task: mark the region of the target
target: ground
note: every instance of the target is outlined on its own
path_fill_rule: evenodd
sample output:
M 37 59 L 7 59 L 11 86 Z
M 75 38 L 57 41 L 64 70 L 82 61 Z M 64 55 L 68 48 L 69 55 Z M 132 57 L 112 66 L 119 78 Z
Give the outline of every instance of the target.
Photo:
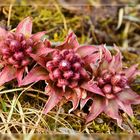
M 136 63 L 140 64 L 140 17 L 140 6 L 137 1 L 132 2 L 124 0 L 111 2 L 108 0 L 105 2 L 98 0 L 94 1 L 90 0 L 85 2 L 84 0 L 80 1 L 78 0 L 76 4 L 74 4 L 73 0 L 69 1 L 62 0 L 54 1 L 49 0 L 37 1 L 18 0 L 16 1 L 2 1 L 0 5 L 0 25 L 8 30 L 14 29 L 19 22 L 27 16 L 31 16 L 33 21 L 33 32 L 42 31 L 47 31 L 48 38 L 53 42 L 58 43 L 64 40 L 69 30 L 70 29 L 74 31 L 78 38 L 78 41 L 82 44 L 106 44 L 109 49 L 114 43 L 119 47 L 123 54 L 123 66 L 129 66 Z M 54 132 L 58 134 L 65 133 L 73 134 L 78 133 L 108 133 L 106 134 L 115 133 L 136 133 L 140 131 L 140 105 L 133 106 L 134 114 L 134 118 L 129 118 L 126 114 L 122 113 L 123 119 L 123 126 L 125 130 L 121 130 L 114 121 L 103 114 L 99 116 L 96 120 L 87 125 L 84 124 L 84 118 L 85 113 L 77 110 L 71 114 L 66 113 L 71 106 L 71 102 L 62 106 L 60 105 L 55 108 L 45 116 L 41 112 L 46 101 L 47 101 L 47 97 L 43 91 L 44 83 L 40 82 L 23 88 L 14 87 L 14 85 L 10 84 L 0 87 L 0 132 L 5 133 L 5 132 L 12 133 L 10 132 L 19 133 L 42 133 L 46 132 L 50 134 Z M 140 94 L 140 79 L 138 76 L 131 88 Z

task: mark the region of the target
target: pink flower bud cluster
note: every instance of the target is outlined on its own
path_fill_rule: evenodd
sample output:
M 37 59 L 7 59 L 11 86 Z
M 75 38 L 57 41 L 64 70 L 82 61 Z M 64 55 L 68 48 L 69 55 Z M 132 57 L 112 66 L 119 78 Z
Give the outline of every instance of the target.
M 19 68 L 27 66 L 30 62 L 30 58 L 28 54 L 32 52 L 32 47 L 34 43 L 32 39 L 31 38 L 27 39 L 25 37 L 22 33 L 18 34 L 10 33 L 8 33 L 7 37 L 2 44 L 1 55 L 2 53 L 2 60 L 6 62 L 8 64 L 12 65 L 16 68 Z
M 101 76 L 97 78 L 98 84 L 98 85 L 102 90 L 104 94 L 115 94 L 123 90 L 123 87 L 124 89 L 127 85 L 127 79 L 124 73 L 117 74 L 117 73 L 114 74 L 105 70 L 101 73 Z
M 85 80 L 89 78 L 89 76 L 87 72 L 83 67 L 84 63 L 80 57 L 77 53 L 75 53 L 73 49 L 65 49 L 62 51 L 55 51 L 52 56 L 52 60 L 47 62 L 46 65 L 47 69 L 50 73 L 49 76 L 52 81 L 55 81 L 58 87 L 68 86 L 68 87 L 72 88 L 76 87 L 81 80 Z

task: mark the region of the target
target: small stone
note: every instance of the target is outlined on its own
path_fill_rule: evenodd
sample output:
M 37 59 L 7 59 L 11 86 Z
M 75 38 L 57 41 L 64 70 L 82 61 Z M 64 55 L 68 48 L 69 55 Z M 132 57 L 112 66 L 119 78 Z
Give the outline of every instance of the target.
M 99 124 L 103 124 L 104 123 L 103 119 L 99 118 L 96 118 L 95 121 Z

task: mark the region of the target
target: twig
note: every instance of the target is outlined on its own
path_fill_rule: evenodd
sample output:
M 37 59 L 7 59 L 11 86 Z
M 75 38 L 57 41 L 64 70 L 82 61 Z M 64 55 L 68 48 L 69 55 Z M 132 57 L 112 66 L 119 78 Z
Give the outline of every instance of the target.
M 28 91 L 32 91 L 36 92 L 47 95 L 45 93 L 45 92 L 38 90 L 30 88 L 31 89 L 23 88 L 16 88 L 18 89 L 13 89 L 5 90 L 0 92 L 0 96 L 2 94 L 14 92 L 19 91 L 25 90 Z
M 137 134 L 138 133 L 135 129 L 133 125 L 129 119 L 128 118 L 127 114 L 125 112 L 122 116 L 122 118 L 126 120 L 127 123 L 131 129 L 133 133 Z
M 12 8 L 13 4 L 11 4 L 10 3 L 8 16 L 7 27 L 11 26 L 10 25 L 10 21 Z

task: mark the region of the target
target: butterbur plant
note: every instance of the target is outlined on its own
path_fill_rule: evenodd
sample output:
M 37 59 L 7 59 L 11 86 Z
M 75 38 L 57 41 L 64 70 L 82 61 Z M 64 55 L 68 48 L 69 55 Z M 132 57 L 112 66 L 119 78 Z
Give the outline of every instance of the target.
M 86 121 L 87 123 L 93 120 L 100 114 L 103 112 L 110 117 L 117 120 L 117 125 L 121 127 L 122 121 L 121 110 L 126 113 L 130 116 L 133 116 L 133 111 L 131 105 L 140 103 L 140 96 L 131 89 L 131 84 L 134 80 L 137 75 L 140 75 L 140 71 L 137 70 L 138 65 L 136 64 L 128 68 L 123 68 L 122 63 L 122 55 L 118 48 L 115 45 L 114 48 L 116 55 L 112 55 L 108 49 L 103 45 L 96 46 L 88 45 L 79 45 L 76 35 L 71 31 L 69 33 L 64 42 L 60 45 L 51 48 L 51 44 L 44 36 L 45 32 L 39 32 L 35 34 L 32 34 L 32 20 L 29 16 L 19 23 L 15 31 L 15 32 L 10 31 L 0 28 L 0 63 L 1 67 L 0 78 L 0 86 L 14 79 L 18 80 L 18 86 L 24 86 L 42 80 L 46 82 L 45 92 L 49 97 L 43 110 L 45 115 L 53 108 L 60 103 L 62 104 L 71 101 L 73 107 L 69 111 L 69 113 L 79 107 L 82 109 L 90 99 L 93 101 L 91 105 L 89 105 L 89 112 L 86 117 Z
M 90 65 L 91 63 L 95 63 L 100 57 L 100 55 L 98 47 L 88 46 L 80 46 L 78 42 L 74 33 L 70 32 L 67 37 L 64 43 L 47 52 L 45 57 L 44 55 L 38 57 L 37 55 L 32 55 L 32 57 L 40 65 L 33 68 L 23 80 L 20 85 L 26 85 L 30 83 L 39 81 L 40 80 L 46 80 L 47 85 L 46 88 L 46 92 L 49 97 L 49 98 L 45 106 L 44 112 L 45 114 L 47 113 L 62 100 L 71 101 L 73 104 L 73 108 L 68 111 L 70 112 L 77 108 L 78 106 L 80 101 L 87 98 L 87 92 L 80 86 L 84 83 L 87 83 L 90 79 L 92 75 L 92 69 Z M 81 103 L 84 104 L 84 102 Z
M 34 53 L 39 54 L 42 49 L 44 48 L 40 40 L 41 40 L 41 37 L 46 33 L 44 32 L 39 32 L 35 34 L 31 34 L 32 32 L 32 21 L 30 17 L 28 17 L 26 18 L 20 22 L 16 28 L 15 32 L 6 31 L 5 29 L 1 28 L 0 29 L 1 34 L 0 35 L 0 62 L 2 66 L 2 69 L 0 73 L 0 85 L 1 85 L 14 79 L 17 79 L 18 83 L 18 85 L 21 81 L 26 68 L 28 67 L 28 65 L 32 63 L 32 59 L 30 56 L 31 53 Z
M 122 120 L 119 110 L 123 110 L 125 112 L 130 116 L 133 116 L 133 111 L 131 107 L 132 104 L 139 104 L 140 102 L 140 96 L 132 90 L 130 86 L 135 77 L 139 74 L 138 70 L 137 69 L 137 65 L 134 65 L 129 68 L 123 68 L 122 65 L 122 56 L 120 52 L 116 46 L 114 50 L 117 50 L 117 54 L 110 59 L 111 60 L 103 59 L 101 60 L 98 67 L 94 69 L 94 79 L 89 82 L 82 85 L 83 88 L 90 91 L 93 96 L 93 102 L 89 109 L 90 110 L 88 115 L 86 119 L 88 123 L 89 122 L 96 118 L 99 114 L 103 112 L 110 117 L 117 120 L 118 124 L 121 128 Z M 94 87 L 96 87 L 96 91 L 95 93 L 95 89 Z M 101 93 L 99 94 L 101 95 L 97 94 L 96 93 Z M 94 88 L 94 92 L 93 89 L 93 87 Z

